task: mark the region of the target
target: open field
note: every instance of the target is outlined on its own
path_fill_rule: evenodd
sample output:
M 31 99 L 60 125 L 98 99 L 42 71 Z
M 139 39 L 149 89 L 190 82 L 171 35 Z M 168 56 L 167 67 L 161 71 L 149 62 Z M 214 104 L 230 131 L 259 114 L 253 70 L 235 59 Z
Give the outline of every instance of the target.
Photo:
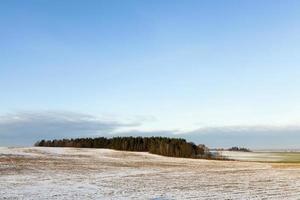
M 270 162 L 289 163 L 300 163 L 300 152 L 286 152 L 266 151 L 261 151 L 247 152 L 227 151 L 221 151 L 220 153 L 223 157 L 235 160 L 248 161 L 266 162 Z
M 173 199 L 281 199 L 300 199 L 300 164 L 242 162 L 236 161 L 219 161 L 188 159 L 164 157 L 147 153 L 133 152 L 123 152 L 105 149 L 48 148 L 0 148 L 0 199 L 154 199 L 158 200 Z

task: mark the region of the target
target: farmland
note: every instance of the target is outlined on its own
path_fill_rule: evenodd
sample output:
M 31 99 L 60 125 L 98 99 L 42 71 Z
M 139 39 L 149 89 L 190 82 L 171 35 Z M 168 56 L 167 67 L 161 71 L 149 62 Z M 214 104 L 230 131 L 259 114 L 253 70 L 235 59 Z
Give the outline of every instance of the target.
M 300 195 L 300 165 L 296 163 L 273 163 L 229 161 L 221 161 L 165 157 L 144 152 L 132 152 L 103 149 L 59 148 L 41 147 L 19 148 L 10 148 L 2 147 L 0 151 L 0 199 L 129 199 L 151 199 L 155 200 L 178 199 L 298 199 Z
M 300 152 L 292 152 L 286 151 L 288 152 L 280 151 L 274 151 L 268 150 L 270 151 L 261 151 L 247 152 L 227 151 L 219 151 L 220 155 L 226 158 L 235 160 L 246 161 L 266 162 L 283 163 L 300 163 Z

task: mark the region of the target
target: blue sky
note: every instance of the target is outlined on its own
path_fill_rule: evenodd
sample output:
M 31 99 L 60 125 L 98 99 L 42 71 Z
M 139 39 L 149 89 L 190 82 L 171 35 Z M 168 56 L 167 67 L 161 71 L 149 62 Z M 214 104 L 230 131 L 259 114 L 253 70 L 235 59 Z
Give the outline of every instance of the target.
M 289 0 L 241 1 L 237 0 L 221 1 L 157 1 L 112 0 L 108 1 L 17 1 L 0 1 L 0 136 L 0 145 L 32 144 L 33 140 L 44 137 L 99 135 L 121 133 L 158 134 L 175 133 L 187 136 L 192 133 L 192 140 L 199 142 L 204 141 L 211 146 L 229 146 L 235 143 L 255 147 L 256 142 L 247 143 L 248 139 L 263 140 L 261 130 L 275 140 L 260 147 L 277 147 L 279 142 L 282 147 L 296 147 L 300 137 L 297 133 L 300 116 L 300 11 L 300 2 Z M 96 129 L 80 132 L 69 123 L 59 130 L 57 121 L 65 121 L 65 117 L 54 117 L 53 113 L 67 117 L 68 122 L 80 119 L 80 124 L 95 122 L 112 124 L 113 128 L 104 131 Z M 288 139 L 291 126 L 294 138 L 298 138 L 294 144 Z M 220 128 L 232 130 L 221 133 L 224 140 L 216 142 L 216 138 L 220 138 Z M 57 126 L 55 130 L 43 135 L 43 125 L 45 130 Z M 20 139 L 12 143 L 17 134 Z M 37 116 L 43 116 L 43 121 L 39 121 Z

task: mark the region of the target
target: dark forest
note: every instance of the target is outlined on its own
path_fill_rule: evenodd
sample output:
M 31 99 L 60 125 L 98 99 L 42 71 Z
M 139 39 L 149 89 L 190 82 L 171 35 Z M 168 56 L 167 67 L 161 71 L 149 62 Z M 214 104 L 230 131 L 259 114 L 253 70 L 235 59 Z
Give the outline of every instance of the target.
M 173 157 L 196 158 L 209 158 L 210 154 L 207 148 L 203 145 L 196 145 L 192 142 L 188 142 L 184 139 L 178 138 L 156 137 L 114 137 L 112 138 L 99 137 L 95 138 L 82 138 L 72 139 L 50 140 L 42 140 L 35 143 L 35 146 L 54 147 L 65 147 L 88 148 L 105 148 L 117 150 L 147 152 L 160 155 Z

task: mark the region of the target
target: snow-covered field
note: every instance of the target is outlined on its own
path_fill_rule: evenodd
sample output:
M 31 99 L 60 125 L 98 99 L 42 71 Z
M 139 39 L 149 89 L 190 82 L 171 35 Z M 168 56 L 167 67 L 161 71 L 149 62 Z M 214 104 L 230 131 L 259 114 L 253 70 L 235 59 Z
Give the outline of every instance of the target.
M 90 149 L 33 147 L 35 148 L 0 148 L 0 199 L 151 199 L 155 200 L 178 199 L 294 199 L 300 199 L 300 166 L 296 164 L 277 164 L 233 161 L 216 161 L 176 158 L 172 158 L 137 152 L 125 152 L 103 149 Z

